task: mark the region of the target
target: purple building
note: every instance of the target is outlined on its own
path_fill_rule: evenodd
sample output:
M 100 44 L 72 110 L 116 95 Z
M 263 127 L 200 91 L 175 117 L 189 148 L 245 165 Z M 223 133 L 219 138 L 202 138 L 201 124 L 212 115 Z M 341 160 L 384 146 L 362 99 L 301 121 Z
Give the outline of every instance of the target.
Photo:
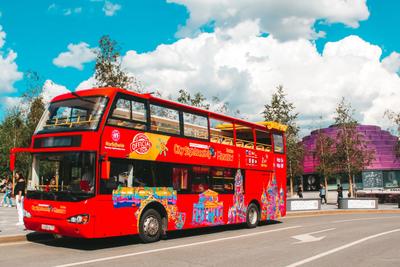
M 387 131 L 383 130 L 379 126 L 365 125 L 359 125 L 356 130 L 363 136 L 368 145 L 368 149 L 374 151 L 374 160 L 358 175 L 354 177 L 358 189 L 383 189 L 400 190 L 400 158 L 396 157 L 395 153 L 395 149 L 398 138 Z M 327 128 L 312 131 L 311 134 L 303 138 L 302 142 L 305 148 L 305 156 L 303 165 L 304 169 L 303 181 L 303 187 L 305 191 L 311 191 L 318 190 L 320 182 L 322 181 L 316 172 L 316 168 L 320 163 L 315 159 L 316 141 L 320 132 L 334 139 L 337 137 L 337 129 L 334 125 Z M 348 179 L 346 175 L 337 174 L 333 177 L 330 177 L 328 181 L 328 189 L 332 190 L 336 189 L 336 184 L 341 183 L 344 189 L 348 189 Z

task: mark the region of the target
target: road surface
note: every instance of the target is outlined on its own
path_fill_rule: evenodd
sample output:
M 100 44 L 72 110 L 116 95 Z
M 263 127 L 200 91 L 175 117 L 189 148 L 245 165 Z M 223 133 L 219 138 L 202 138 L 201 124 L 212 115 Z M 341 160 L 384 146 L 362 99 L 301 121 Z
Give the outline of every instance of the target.
M 153 244 L 142 244 L 136 236 L 95 240 L 85 240 L 64 238 L 39 242 L 24 242 L 0 244 L 0 266 L 120 266 L 230 266 L 371 266 L 400 266 L 400 214 L 342 214 L 305 217 L 293 217 L 283 218 L 279 222 L 261 225 L 255 229 L 247 229 L 243 226 L 226 226 L 213 228 L 182 231 L 170 233 L 168 239 Z

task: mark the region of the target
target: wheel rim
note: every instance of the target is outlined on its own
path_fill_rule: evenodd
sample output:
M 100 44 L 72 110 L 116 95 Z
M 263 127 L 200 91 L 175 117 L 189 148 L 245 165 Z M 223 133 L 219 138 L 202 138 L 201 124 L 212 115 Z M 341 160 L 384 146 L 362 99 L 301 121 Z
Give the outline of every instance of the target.
M 255 208 L 251 208 L 249 211 L 249 220 L 252 225 L 256 224 L 257 220 L 257 212 Z
M 144 221 L 144 225 L 143 223 L 144 228 L 143 229 L 145 234 L 149 236 L 153 236 L 157 235 L 157 234 L 159 230 L 159 226 L 160 228 L 159 222 L 156 217 L 152 216 L 148 216 Z

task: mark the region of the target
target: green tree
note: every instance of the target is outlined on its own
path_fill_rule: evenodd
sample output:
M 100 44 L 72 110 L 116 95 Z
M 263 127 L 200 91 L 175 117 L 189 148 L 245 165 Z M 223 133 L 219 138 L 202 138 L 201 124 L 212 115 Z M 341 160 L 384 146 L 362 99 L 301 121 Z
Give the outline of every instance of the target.
M 195 93 L 193 97 L 188 91 L 182 89 L 180 90 L 179 91 L 179 95 L 177 99 L 178 102 L 192 106 L 202 108 L 207 110 L 210 108 L 210 104 L 206 102 L 208 101 L 207 100 L 204 95 L 199 92 Z
M 95 51 L 96 55 L 95 72 L 96 87 L 115 87 L 122 88 L 128 90 L 140 91 L 141 90 L 139 82 L 132 76 L 128 74 L 122 69 L 121 64 L 121 49 L 118 45 L 116 41 L 111 39 L 108 35 L 105 35 L 100 38 L 99 43 L 99 48 Z
M 303 168 L 302 164 L 304 156 L 304 150 L 303 146 L 300 141 L 298 134 L 300 129 L 296 122 L 297 118 L 299 114 L 295 112 L 295 108 L 294 104 L 288 101 L 282 85 L 276 86 L 276 92 L 272 96 L 270 104 L 265 105 L 265 109 L 262 113 L 266 121 L 275 121 L 288 126 L 286 134 L 287 158 L 287 170 L 289 175 L 290 181 L 290 192 L 293 196 L 293 184 L 294 178 L 303 175 Z
M 41 94 L 42 92 L 43 81 L 37 72 L 29 71 L 23 74 L 26 85 L 26 87 L 21 99 L 24 105 L 18 105 L 8 110 L 3 120 L 0 124 L 0 151 L 0 172 L 9 174 L 9 153 L 11 148 L 16 147 L 29 147 L 31 143 L 31 138 L 44 110 L 44 105 Z M 26 177 L 30 170 L 31 156 L 26 154 L 19 154 L 17 158 L 16 166 Z
M 324 185 L 326 189 L 326 197 L 328 197 L 328 178 L 334 174 L 336 170 L 334 156 L 335 158 L 335 141 L 327 135 L 318 130 L 318 133 L 316 141 L 316 148 L 314 156 L 318 163 L 316 167 L 317 172 L 321 178 L 322 177 L 324 181 Z
M 336 170 L 341 173 L 345 173 L 348 177 L 350 197 L 354 195 L 353 188 L 353 177 L 364 169 L 374 158 L 374 152 L 368 149 L 364 136 L 357 131 L 357 127 L 358 123 L 354 117 L 355 110 L 351 106 L 351 104 L 346 102 L 344 96 L 336 108 L 335 123 L 338 130 L 337 133 L 335 149 L 335 156 Z

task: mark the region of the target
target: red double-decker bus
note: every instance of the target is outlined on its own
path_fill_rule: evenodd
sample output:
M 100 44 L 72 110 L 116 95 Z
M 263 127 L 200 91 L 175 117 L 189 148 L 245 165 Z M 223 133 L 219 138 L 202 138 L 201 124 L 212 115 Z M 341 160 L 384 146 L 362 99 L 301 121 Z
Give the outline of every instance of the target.
M 163 99 L 147 94 L 140 94 L 116 88 L 101 88 L 64 94 L 54 98 L 45 112 L 32 138 L 31 147 L 23 149 L 19 148 L 11 150 L 11 168 L 14 169 L 16 153 L 27 152 L 32 154 L 33 159 L 24 206 L 24 222 L 27 229 L 65 236 L 91 238 L 138 234 L 144 242 L 155 242 L 168 231 L 191 228 L 229 224 L 246 223 L 249 228 L 256 227 L 260 220 L 274 220 L 286 214 L 286 183 L 285 126 L 273 122 L 253 123 Z

